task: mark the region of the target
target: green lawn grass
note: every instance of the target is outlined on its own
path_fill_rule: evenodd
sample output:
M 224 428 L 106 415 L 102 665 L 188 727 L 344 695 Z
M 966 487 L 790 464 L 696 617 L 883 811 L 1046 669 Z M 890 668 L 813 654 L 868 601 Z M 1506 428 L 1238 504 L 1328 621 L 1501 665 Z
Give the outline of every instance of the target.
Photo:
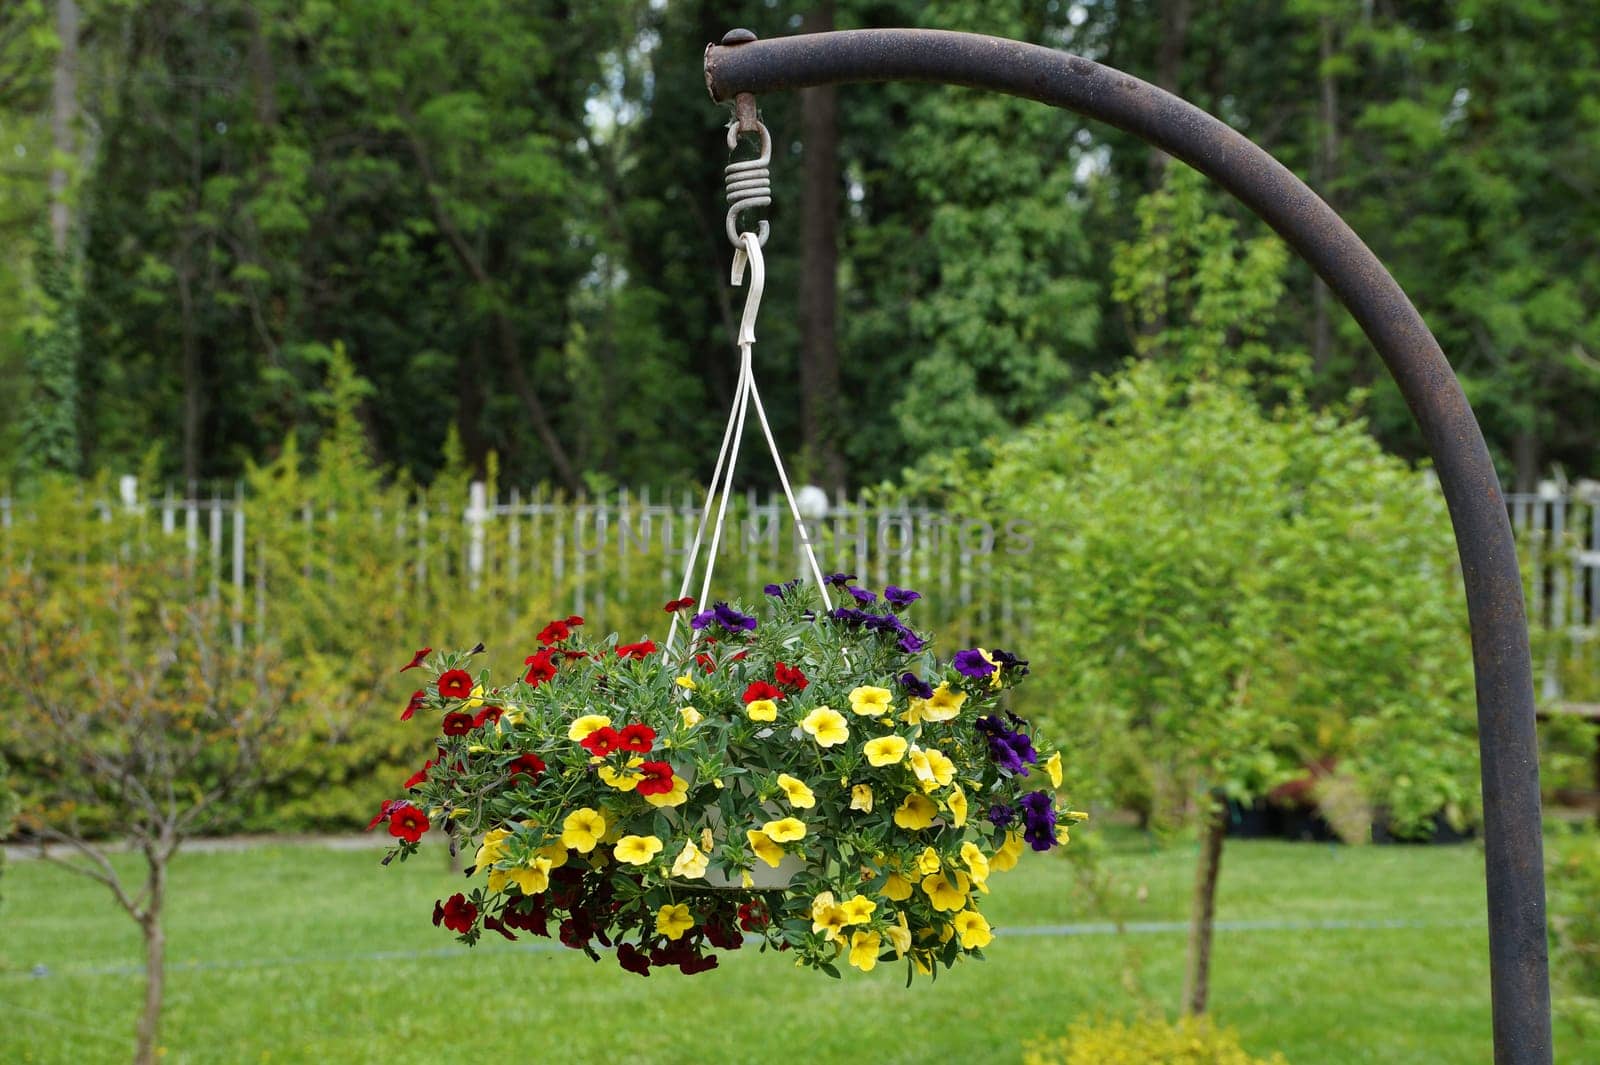
M 171 969 L 164 1035 L 167 1062 L 437 1063 L 454 1061 L 688 1063 L 711 1062 L 1014 1062 L 1025 1038 L 1059 1031 L 1082 1014 L 1132 1014 L 1148 1003 L 1170 1010 L 1178 1000 L 1184 941 L 1181 931 L 1030 935 L 1027 930 L 1102 920 L 1064 860 L 1027 855 L 1014 873 L 997 875 L 986 908 L 1000 933 L 987 958 L 905 991 L 903 968 L 834 981 L 751 949 L 724 955 L 721 969 L 691 978 L 659 973 L 644 979 L 536 939 L 533 947 L 498 940 L 469 952 L 428 921 L 434 899 L 457 888 L 436 847 L 406 865 L 378 868 L 378 852 L 264 845 L 244 852 L 181 854 L 174 868 L 169 935 Z M 1220 888 L 1219 919 L 1226 922 L 1413 922 L 1396 928 L 1250 928 L 1218 932 L 1212 1000 L 1215 1013 L 1257 1051 L 1282 1050 L 1292 1063 L 1480 1063 L 1491 1058 L 1481 855 L 1475 847 L 1344 848 L 1304 844 L 1229 842 Z M 16 861 L 0 882 L 0 1062 L 118 1062 L 128 1058 L 140 987 L 137 933 L 101 887 L 35 861 Z M 1155 848 L 1132 833 L 1118 833 L 1103 848 L 1130 921 L 1161 922 L 1184 917 L 1194 847 Z M 1557 1061 L 1600 1062 L 1600 1053 L 1558 1027 Z

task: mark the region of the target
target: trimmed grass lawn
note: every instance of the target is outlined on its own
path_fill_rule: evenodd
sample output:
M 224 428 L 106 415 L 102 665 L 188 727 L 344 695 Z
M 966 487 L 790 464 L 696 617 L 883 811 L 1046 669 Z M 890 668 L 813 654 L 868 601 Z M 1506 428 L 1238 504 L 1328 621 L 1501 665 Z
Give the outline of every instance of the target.
M 439 1063 L 456 1061 L 693 1063 L 708 1062 L 1015 1062 L 1027 1037 L 1059 1031 L 1081 1014 L 1136 1014 L 1144 1001 L 1171 1010 L 1178 1000 L 1185 934 L 1159 925 L 1185 917 L 1194 846 L 1158 849 L 1130 832 L 1110 834 L 1102 863 L 1118 886 L 1125 918 L 1155 926 L 1114 936 L 1083 924 L 1102 920 L 1065 860 L 1027 855 L 1014 873 L 997 874 L 986 909 L 1000 934 L 986 960 L 905 990 L 902 967 L 835 981 L 750 949 L 722 956 L 721 969 L 688 979 L 673 973 L 642 978 L 540 941 L 461 948 L 428 921 L 434 899 L 457 888 L 437 845 L 403 867 L 378 868 L 379 852 L 281 846 L 179 856 L 170 904 L 168 1000 L 164 1031 L 167 1062 Z M 1230 840 L 1224 858 L 1218 919 L 1242 926 L 1218 932 L 1212 998 L 1214 1012 L 1256 1051 L 1282 1050 L 1293 1064 L 1486 1063 L 1491 1054 L 1482 859 L 1475 846 L 1358 848 Z M 119 1062 L 129 1058 L 141 981 L 136 930 L 100 886 L 35 861 L 12 861 L 0 884 L 0 1062 Z M 1600 1051 L 1558 1026 L 1557 1061 L 1600 1063 Z

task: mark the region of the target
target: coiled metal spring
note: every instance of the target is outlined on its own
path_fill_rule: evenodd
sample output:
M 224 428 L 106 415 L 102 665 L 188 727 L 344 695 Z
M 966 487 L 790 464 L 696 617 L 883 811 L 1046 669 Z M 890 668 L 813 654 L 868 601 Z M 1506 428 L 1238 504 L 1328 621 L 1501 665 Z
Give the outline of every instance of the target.
M 743 210 L 771 205 L 771 181 L 770 166 L 772 145 L 769 130 L 758 120 L 755 124 L 759 137 L 760 155 L 754 159 L 730 163 L 725 168 L 725 188 L 729 207 L 726 218 L 725 229 L 730 243 L 737 247 L 741 245 L 738 227 L 738 217 Z M 736 121 L 728 127 L 727 144 L 730 151 L 737 149 L 740 131 Z M 770 231 L 769 221 L 762 219 L 756 229 L 758 242 L 764 246 Z

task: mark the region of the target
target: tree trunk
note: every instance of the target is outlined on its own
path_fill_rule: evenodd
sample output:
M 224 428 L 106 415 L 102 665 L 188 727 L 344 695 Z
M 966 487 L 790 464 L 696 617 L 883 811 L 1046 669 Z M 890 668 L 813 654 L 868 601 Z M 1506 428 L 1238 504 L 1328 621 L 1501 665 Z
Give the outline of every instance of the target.
M 1184 994 L 1184 1010 L 1190 1014 L 1203 1014 L 1207 1009 L 1216 891 L 1227 821 L 1227 808 L 1220 796 L 1212 796 L 1213 806 L 1203 825 L 1200 854 L 1197 867 L 1189 936 L 1187 965 Z
M 56 25 L 59 47 L 54 66 L 52 100 L 52 140 L 54 152 L 49 175 L 50 225 L 53 246 L 58 257 L 65 261 L 71 232 L 72 214 L 68 196 L 69 184 L 68 160 L 74 152 L 74 129 L 77 118 L 77 76 L 79 33 L 79 13 L 76 0 L 56 0 Z
M 145 949 L 146 969 L 146 984 L 143 1010 L 138 1030 L 135 1065 L 155 1065 L 159 1056 L 159 1037 L 164 988 L 164 941 L 163 908 L 167 860 L 147 851 L 146 858 L 150 864 L 148 887 L 150 896 L 140 920 Z
M 182 476 L 185 486 L 193 486 L 198 479 L 200 470 L 200 442 L 205 402 L 203 389 L 200 344 L 195 323 L 195 311 L 187 250 L 183 253 L 185 260 L 177 273 L 180 300 L 182 379 L 182 409 L 181 442 Z
M 833 492 L 844 488 L 844 466 L 837 446 L 840 384 L 836 331 L 838 260 L 837 242 L 839 169 L 836 89 L 831 85 L 801 90 L 802 136 L 804 149 L 801 200 L 802 235 L 800 292 L 801 358 L 799 370 L 803 448 L 823 486 Z M 821 0 L 803 20 L 801 33 L 825 32 L 834 29 L 834 0 Z
M 1319 194 L 1333 205 L 1332 184 L 1336 177 L 1338 145 L 1338 85 L 1330 70 L 1334 49 L 1334 29 L 1332 17 L 1325 15 L 1319 21 L 1319 62 L 1318 75 L 1320 88 L 1319 109 L 1320 136 L 1317 150 L 1315 178 Z M 1311 348 L 1313 367 L 1319 374 L 1326 369 L 1332 352 L 1330 291 L 1320 277 L 1313 277 L 1313 322 Z
M 1532 493 L 1537 491 L 1540 471 L 1540 443 L 1537 433 L 1531 428 L 1519 427 L 1514 434 L 1512 445 L 1515 482 L 1515 490 L 1520 493 Z

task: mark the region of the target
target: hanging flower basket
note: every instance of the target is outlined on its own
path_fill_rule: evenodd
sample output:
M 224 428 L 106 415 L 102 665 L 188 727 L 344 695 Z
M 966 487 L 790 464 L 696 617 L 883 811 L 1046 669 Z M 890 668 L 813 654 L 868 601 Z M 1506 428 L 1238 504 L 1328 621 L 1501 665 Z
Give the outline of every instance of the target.
M 385 804 L 377 819 L 399 840 L 385 861 L 412 856 L 430 823 L 459 840 L 479 840 L 470 864 L 475 886 L 436 904 L 432 920 L 474 945 L 483 933 L 551 935 L 596 959 L 609 948 L 623 968 L 643 975 L 668 965 L 690 974 L 717 966 L 716 950 L 740 949 L 751 938 L 837 977 L 841 961 L 868 972 L 883 960 L 904 959 L 909 972 L 931 973 L 989 945 L 993 931 L 978 906 L 993 874 L 1013 867 L 1023 849 L 1048 850 L 1066 840 L 1067 824 L 1085 815 L 1056 811 L 1061 755 L 1029 733 L 1027 722 L 1000 709 L 1004 694 L 1027 674 L 1027 663 L 1006 651 L 970 648 L 941 663 L 904 617 L 918 593 L 890 587 L 879 597 L 839 573 L 825 579 L 855 604 L 829 611 L 809 584 L 768 585 L 761 615 L 722 602 L 696 615 L 692 598 L 675 599 L 666 610 L 692 618 L 693 639 L 673 653 L 652 643 L 585 640 L 578 617 L 550 622 L 522 678 L 498 685 L 464 653 L 418 654 L 412 665 L 432 674 L 402 715 L 437 723 L 436 754 L 406 784 L 406 799 Z

